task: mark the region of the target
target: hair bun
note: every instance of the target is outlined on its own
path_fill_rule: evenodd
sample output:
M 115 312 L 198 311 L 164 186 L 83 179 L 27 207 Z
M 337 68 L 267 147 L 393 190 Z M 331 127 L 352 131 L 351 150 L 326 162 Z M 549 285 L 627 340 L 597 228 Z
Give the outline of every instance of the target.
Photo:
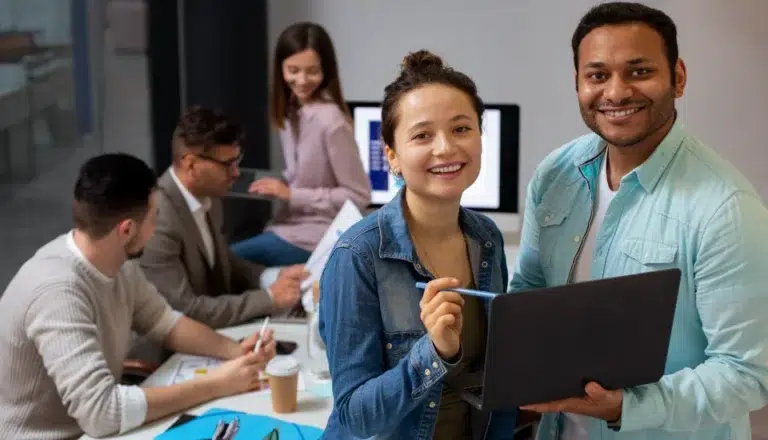
M 401 68 L 403 71 L 416 72 L 431 69 L 440 69 L 444 66 L 443 61 L 440 57 L 426 50 L 420 50 L 418 51 L 409 53 L 403 60 L 401 64 Z

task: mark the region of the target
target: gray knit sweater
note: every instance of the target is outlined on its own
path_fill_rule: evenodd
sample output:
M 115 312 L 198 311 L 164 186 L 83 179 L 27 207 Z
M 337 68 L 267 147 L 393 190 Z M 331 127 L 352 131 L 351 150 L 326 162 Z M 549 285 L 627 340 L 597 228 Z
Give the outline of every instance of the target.
M 163 341 L 179 317 L 147 281 L 135 262 L 125 263 L 116 278 L 108 278 L 85 259 L 74 244 L 71 233 L 60 236 L 43 247 L 23 265 L 0 298 L 0 439 L 29 440 L 75 439 L 84 432 L 97 437 L 126 431 L 143 423 L 146 416 L 146 398 L 141 388 L 119 385 L 124 360 L 132 340 L 132 329 L 157 341 Z

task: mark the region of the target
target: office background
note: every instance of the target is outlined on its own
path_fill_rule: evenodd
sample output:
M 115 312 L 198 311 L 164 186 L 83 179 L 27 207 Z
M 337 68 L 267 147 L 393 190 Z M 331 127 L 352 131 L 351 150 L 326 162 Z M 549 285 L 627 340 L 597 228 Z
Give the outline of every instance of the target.
M 426 47 L 443 56 L 448 63 L 472 76 L 486 101 L 518 104 L 521 108 L 519 204 L 524 204 L 526 185 L 539 161 L 550 151 L 586 131 L 578 111 L 574 88 L 570 39 L 577 20 L 596 0 L 482 0 L 469 4 L 460 0 L 396 0 L 369 2 L 350 0 L 234 0 L 220 3 L 209 0 L 150 2 L 139 0 L 0 0 L 0 250 L 0 285 L 4 288 L 14 272 L 39 246 L 70 227 L 70 196 L 76 169 L 85 158 L 102 151 L 123 151 L 135 154 L 162 170 L 167 164 L 159 150 L 167 152 L 169 129 L 186 99 L 228 102 L 251 126 L 248 165 L 281 168 L 282 157 L 276 134 L 270 132 L 263 118 L 272 47 L 284 26 L 299 20 L 317 21 L 328 29 L 336 47 L 343 87 L 347 100 L 380 101 L 384 86 L 396 76 L 399 62 L 408 51 Z M 692 132 L 732 162 L 752 181 L 764 198 L 768 200 L 768 151 L 765 147 L 765 119 L 768 114 L 768 29 L 763 22 L 768 13 L 768 3 L 763 0 L 644 0 L 670 14 L 678 25 L 680 50 L 690 72 L 686 95 L 678 104 L 681 117 Z M 47 77 L 47 94 L 28 96 L 31 85 L 20 59 L 9 57 L 8 36 L 32 31 L 35 45 L 54 52 L 56 76 Z M 520 218 L 516 215 L 496 217 L 513 248 Z M 20 119 L 4 106 L 21 96 L 40 112 L 30 112 Z M 755 416 L 755 439 L 768 439 L 768 416 Z M 226 75 L 240 68 L 248 69 L 248 74 Z M 30 170 L 30 148 L 34 154 L 34 170 Z M 205 45 L 206 37 L 218 43 Z
M 536 166 L 550 151 L 587 131 L 580 117 L 575 96 L 570 38 L 578 19 L 591 6 L 600 2 L 592 0 L 483 0 L 469 4 L 460 0 L 357 2 L 353 0 L 293 0 L 269 2 L 269 44 L 273 45 L 283 27 L 296 20 L 314 20 L 327 28 L 336 46 L 345 96 L 351 100 L 382 100 L 383 86 L 396 77 L 399 62 L 408 51 L 424 47 L 439 53 L 449 63 L 473 77 L 484 100 L 494 102 L 519 104 L 521 109 L 519 204 L 524 204 L 526 186 Z M 761 55 L 768 51 L 768 30 L 761 17 L 768 17 L 768 2 L 757 0 L 646 0 L 645 4 L 665 10 L 678 25 L 680 52 L 690 70 L 686 96 L 678 104 L 682 118 L 691 131 L 734 163 L 757 187 L 764 198 L 768 198 L 768 173 L 764 172 L 768 151 L 764 146 L 764 123 L 768 110 L 768 89 L 762 79 L 768 77 L 768 57 Z M 272 155 L 274 163 L 281 160 L 279 145 L 273 142 Z M 505 230 L 518 224 L 512 221 Z

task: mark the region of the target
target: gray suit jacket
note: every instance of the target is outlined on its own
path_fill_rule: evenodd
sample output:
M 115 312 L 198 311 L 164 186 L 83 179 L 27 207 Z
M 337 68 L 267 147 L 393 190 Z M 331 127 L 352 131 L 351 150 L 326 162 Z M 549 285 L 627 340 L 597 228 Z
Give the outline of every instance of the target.
M 222 209 L 220 200 L 214 200 L 208 214 L 210 227 L 215 249 L 215 265 L 211 269 L 204 254 L 205 250 L 202 238 L 184 197 L 168 171 L 159 178 L 157 229 L 139 261 L 147 277 L 167 299 L 173 308 L 196 320 L 215 328 L 225 327 L 241 323 L 273 313 L 271 298 L 266 291 L 259 288 L 259 277 L 264 268 L 248 262 L 231 252 L 222 231 Z

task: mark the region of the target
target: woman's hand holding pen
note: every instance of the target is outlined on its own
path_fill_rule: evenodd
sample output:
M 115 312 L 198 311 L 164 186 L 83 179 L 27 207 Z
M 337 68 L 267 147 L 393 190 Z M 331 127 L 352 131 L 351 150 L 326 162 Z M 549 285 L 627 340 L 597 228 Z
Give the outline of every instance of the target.
M 262 339 L 262 345 L 258 352 L 252 351 L 258 338 L 258 333 L 245 338 L 241 344 L 244 350 L 244 354 L 232 360 L 225 362 L 209 373 L 208 379 L 216 383 L 215 388 L 219 397 L 229 396 L 259 389 L 260 385 L 260 373 L 269 361 L 276 356 L 276 341 L 272 338 L 273 330 L 267 329 Z
M 448 290 L 461 286 L 459 281 L 453 278 L 440 278 L 431 281 L 427 284 L 420 302 L 421 318 L 438 353 L 445 360 L 453 358 L 459 353 L 461 342 L 460 337 L 463 325 L 462 308 L 465 300 L 457 293 Z

